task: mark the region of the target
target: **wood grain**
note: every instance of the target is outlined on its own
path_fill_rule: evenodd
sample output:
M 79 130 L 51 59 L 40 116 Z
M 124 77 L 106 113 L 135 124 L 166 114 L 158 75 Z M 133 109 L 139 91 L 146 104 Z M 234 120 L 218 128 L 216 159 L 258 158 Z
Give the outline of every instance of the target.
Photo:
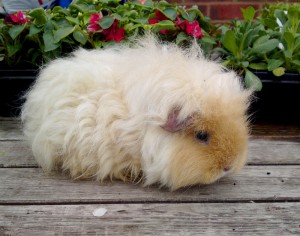
M 23 140 L 24 138 L 22 133 L 21 128 L 20 120 L 16 118 L 8 118 L 0 117 L 0 141 L 15 140 Z
M 251 135 L 254 137 L 269 138 L 294 138 L 299 140 L 300 136 L 300 121 L 298 125 L 292 124 L 294 125 L 286 124 L 275 124 L 263 123 L 259 123 L 252 125 L 251 131 Z
M 37 167 L 37 165 L 36 161 L 35 161 L 31 150 L 25 141 L 0 141 L 0 168 L 3 167 Z
M 300 203 L 238 203 L 232 204 L 214 203 L 212 204 L 191 203 L 187 204 L 116 204 L 74 205 L 54 205 L 37 206 L 33 205 L 25 206 L 0 206 L 0 235 L 95 235 L 264 235 L 268 236 L 279 235 L 300 235 L 300 229 L 299 225 L 300 219 Z M 93 210 L 104 207 L 107 211 L 103 216 L 99 217 L 93 215 Z
M 258 139 L 251 139 L 249 143 L 248 164 L 256 165 L 267 164 L 265 165 L 277 164 L 275 165 L 284 164 L 300 164 L 300 141 L 298 142 L 287 140 L 265 139 L 260 138 Z
M 156 186 L 144 187 L 140 184 L 125 183 L 117 181 L 100 183 L 88 180 L 82 181 L 72 181 L 68 177 L 60 175 L 49 176 L 44 174 L 40 168 L 0 168 L 0 204 L 33 204 L 58 203 L 56 204 L 69 203 L 96 203 L 137 202 L 205 202 L 260 201 L 300 201 L 300 166 L 247 166 L 240 173 L 231 177 L 226 177 L 211 185 L 197 186 L 187 188 L 172 192 L 166 189 L 160 189 Z
M 226 177 L 211 185 L 190 187 L 173 192 L 156 186 L 144 187 L 140 184 L 126 183 L 118 181 L 100 183 L 89 180 L 71 180 L 66 176 L 56 173 L 47 176 L 37 165 L 30 150 L 27 146 L 21 133 L 19 119 L 0 118 L 0 236 L 25 235 L 128 235 L 264 235 L 300 235 L 300 126 L 292 126 L 263 124 L 253 127 L 251 139 L 249 145 L 249 164 L 238 175 Z M 98 208 L 104 208 L 108 211 L 101 217 L 93 216 L 93 211 Z

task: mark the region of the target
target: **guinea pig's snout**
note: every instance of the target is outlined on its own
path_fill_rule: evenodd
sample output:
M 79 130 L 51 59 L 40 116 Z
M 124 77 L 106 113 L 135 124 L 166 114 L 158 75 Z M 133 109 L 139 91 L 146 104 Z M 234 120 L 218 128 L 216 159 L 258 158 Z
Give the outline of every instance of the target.
M 221 169 L 221 177 L 223 177 L 230 174 L 232 172 L 233 168 L 233 167 L 228 165 L 228 166 L 223 167 L 223 169 Z
M 227 166 L 223 168 L 223 170 L 226 174 L 227 173 L 233 168 L 231 166 Z

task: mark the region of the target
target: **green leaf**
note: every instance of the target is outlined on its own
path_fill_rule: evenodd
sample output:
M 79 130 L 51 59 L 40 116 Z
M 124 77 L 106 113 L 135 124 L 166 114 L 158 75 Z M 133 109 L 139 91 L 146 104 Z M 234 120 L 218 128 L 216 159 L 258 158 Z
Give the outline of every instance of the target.
M 130 32 L 136 29 L 137 28 L 145 26 L 142 24 L 136 24 L 130 23 L 125 25 L 124 24 L 123 28 L 126 32 Z
M 257 38 L 257 36 L 254 31 L 253 29 L 249 29 L 249 30 L 245 32 L 244 37 L 243 35 L 244 40 L 243 40 L 241 45 L 240 46 L 241 49 L 245 49 L 249 48 L 250 45 L 253 41 L 256 36 Z
M 296 38 L 294 44 L 294 49 L 297 50 L 297 49 L 300 45 L 300 35 L 297 37 Z
M 172 20 L 175 20 L 176 18 L 177 13 L 176 9 L 172 8 L 167 8 L 163 10 L 163 14 L 167 17 Z
M 23 31 L 26 26 L 26 24 L 22 24 L 24 25 L 19 25 L 11 27 L 8 32 L 10 36 L 13 40 Z
M 253 89 L 255 91 L 261 91 L 262 87 L 262 83 L 260 79 L 257 76 L 247 69 L 244 71 L 246 72 L 245 75 L 245 83 L 247 87 Z
M 88 8 L 82 4 L 77 4 L 77 1 L 74 1 L 74 3 L 71 3 L 68 8 L 73 11 L 73 10 L 78 11 L 82 13 L 88 12 Z
M 268 66 L 266 63 L 262 62 L 260 63 L 251 63 L 249 64 L 249 68 L 256 70 L 267 70 Z
M 157 7 L 164 8 L 169 7 L 171 4 L 166 1 L 158 1 L 157 5 L 159 6 Z
M 186 12 L 184 10 L 183 12 L 182 10 L 181 15 L 183 18 L 184 19 L 190 22 L 192 22 L 194 20 L 193 16 L 192 16 Z
M 270 59 L 268 62 L 268 71 L 272 71 L 277 68 L 281 66 L 284 62 L 283 60 L 275 59 Z
M 289 59 L 287 60 L 291 60 L 293 56 L 292 52 L 289 50 L 284 50 L 284 56 L 287 58 Z
M 53 32 L 53 31 L 55 28 L 55 26 L 52 20 L 51 20 L 47 22 L 44 27 L 44 32 Z
M 70 34 L 74 31 L 75 27 L 66 27 L 62 28 L 57 29 L 59 30 L 54 31 L 54 43 L 58 43 L 59 42 Z
M 254 48 L 262 44 L 267 42 L 270 38 L 270 35 L 264 35 L 262 36 L 257 39 L 256 40 L 253 45 Z
M 57 29 L 67 27 L 73 27 L 73 24 L 72 24 L 67 20 L 63 18 L 55 21 L 53 21 L 54 26 L 55 24 L 55 29 Z
M 74 39 L 82 45 L 85 45 L 87 41 L 88 38 L 87 35 L 86 35 L 79 30 L 77 30 L 73 32 L 73 35 Z
M 90 20 L 90 14 L 85 14 L 83 15 L 83 19 L 84 25 L 85 25 L 89 24 Z
M 212 37 L 204 36 L 205 37 L 201 38 L 201 42 L 213 45 L 217 43 L 216 42 Z
M 293 60 L 292 63 L 300 68 L 300 60 Z
M 74 25 L 79 25 L 80 23 L 79 19 L 77 18 L 66 16 L 66 19 L 71 23 L 76 24 Z
M 295 39 L 292 33 L 290 32 L 284 32 L 283 36 L 285 41 L 286 41 L 287 45 L 288 45 L 288 49 L 292 52 L 293 51 L 294 43 Z
M 178 45 L 187 40 L 188 38 L 187 34 L 185 32 L 181 32 L 177 35 L 176 40 L 176 44 L 178 44 Z
M 97 48 L 101 48 L 103 45 L 103 41 L 99 40 L 100 41 L 95 41 L 94 43 L 94 47 Z
M 277 68 L 272 71 L 275 76 L 279 77 L 285 74 L 285 68 L 283 67 L 279 67 Z
M 291 29 L 293 33 L 296 33 L 298 25 L 299 25 L 299 20 L 300 20 L 298 16 L 299 16 L 300 9 L 298 6 L 298 8 L 291 6 L 290 8 L 289 6 L 287 17 L 288 15 L 288 21 L 289 21 L 291 25 Z
M 275 17 L 279 19 L 278 20 L 283 24 L 281 25 L 285 25 L 286 21 L 287 21 L 287 17 L 284 12 L 284 11 L 280 9 L 276 9 L 274 12 Z
M 228 50 L 234 55 L 237 55 L 238 53 L 238 48 L 234 32 L 232 30 L 228 30 L 225 34 L 223 42 L 224 47 Z
M 21 50 L 22 46 L 23 45 L 19 43 L 17 44 L 11 45 L 13 44 L 7 43 L 8 58 L 9 57 L 11 57 L 19 51 Z
M 102 17 L 99 22 L 99 24 L 102 28 L 103 29 L 107 29 L 111 27 L 114 22 L 114 18 L 108 15 L 103 17 Z
M 268 28 L 272 29 L 273 30 L 278 27 L 278 25 L 275 19 L 271 19 L 267 18 L 268 19 L 262 19 L 262 23 Z
M 253 53 L 264 54 L 273 50 L 279 45 L 279 41 L 276 39 L 273 39 L 269 40 L 263 43 L 255 45 L 252 49 L 252 51 Z
M 122 16 L 119 14 L 115 13 L 114 16 L 117 20 L 122 21 L 124 21 L 128 19 L 127 17 L 123 16 Z M 147 20 L 149 19 L 147 18 L 146 18 Z
M 33 17 L 34 18 L 33 22 L 38 26 L 40 26 L 44 25 L 47 21 L 47 19 L 45 11 L 43 8 L 35 8 L 34 10 L 30 11 L 29 15 Z
M 138 17 L 140 18 L 136 18 L 135 21 L 136 22 L 144 25 L 148 24 L 148 17 Z M 126 20 L 128 19 L 123 19 Z
M 239 63 L 243 66 L 241 67 L 248 67 L 249 65 L 249 61 L 242 61 Z
M 29 35 L 30 36 L 37 34 L 42 31 L 42 28 L 37 27 L 35 24 L 31 24 L 30 26 Z
M 44 52 L 48 52 L 54 50 L 59 47 L 60 44 L 54 42 L 54 38 L 53 34 L 49 31 L 50 32 L 45 32 L 43 35 L 43 39 L 45 47 L 44 50 Z
M 152 0 L 148 0 L 144 3 L 143 7 L 144 6 L 152 7 L 153 5 L 153 1 Z
M 158 31 L 163 30 L 176 30 L 176 28 L 173 22 L 169 20 L 165 20 L 163 21 L 159 21 L 161 22 L 152 25 L 153 28 Z
M 243 16 L 244 20 L 248 21 L 252 21 L 253 20 L 256 13 L 256 10 L 251 6 L 250 6 L 245 9 L 241 8 L 241 9 Z
M 70 13 L 67 9 L 60 6 L 57 6 L 53 7 L 52 11 L 53 13 L 57 13 L 61 14 L 65 16 L 69 16 L 70 14 Z

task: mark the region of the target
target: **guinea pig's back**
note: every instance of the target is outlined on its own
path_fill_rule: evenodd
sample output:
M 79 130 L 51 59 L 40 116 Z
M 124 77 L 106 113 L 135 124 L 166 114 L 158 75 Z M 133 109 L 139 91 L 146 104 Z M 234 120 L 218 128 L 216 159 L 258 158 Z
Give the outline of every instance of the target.
M 109 53 L 105 56 L 99 50 L 89 51 L 81 49 L 74 53 L 74 56 L 55 60 L 49 63 L 46 67 L 42 69 L 34 85 L 28 92 L 26 96 L 26 102 L 23 104 L 21 117 L 23 124 L 23 130 L 25 137 L 31 146 L 35 157 L 39 164 L 47 171 L 51 170 L 59 161 L 59 156 L 63 155 L 67 152 L 73 152 L 81 141 L 81 151 L 83 155 L 89 152 L 89 147 L 94 144 L 92 139 L 96 129 L 103 131 L 105 124 L 101 123 L 102 127 L 96 127 L 96 118 L 101 119 L 98 114 L 105 114 L 107 122 L 109 122 L 110 110 L 105 108 L 114 106 L 113 102 L 118 103 L 117 108 L 114 113 L 123 113 L 126 109 L 119 105 L 120 98 L 118 89 L 113 76 L 109 60 L 113 60 L 114 53 Z M 98 132 L 99 140 L 104 132 Z M 111 101 L 108 105 L 106 101 Z

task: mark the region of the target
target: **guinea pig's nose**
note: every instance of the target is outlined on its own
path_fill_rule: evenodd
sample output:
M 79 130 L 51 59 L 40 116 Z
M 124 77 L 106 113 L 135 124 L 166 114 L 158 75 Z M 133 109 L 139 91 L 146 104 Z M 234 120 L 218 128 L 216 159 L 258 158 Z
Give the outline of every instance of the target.
M 223 171 L 225 172 L 229 172 L 231 170 L 231 166 L 228 166 L 224 168 Z

